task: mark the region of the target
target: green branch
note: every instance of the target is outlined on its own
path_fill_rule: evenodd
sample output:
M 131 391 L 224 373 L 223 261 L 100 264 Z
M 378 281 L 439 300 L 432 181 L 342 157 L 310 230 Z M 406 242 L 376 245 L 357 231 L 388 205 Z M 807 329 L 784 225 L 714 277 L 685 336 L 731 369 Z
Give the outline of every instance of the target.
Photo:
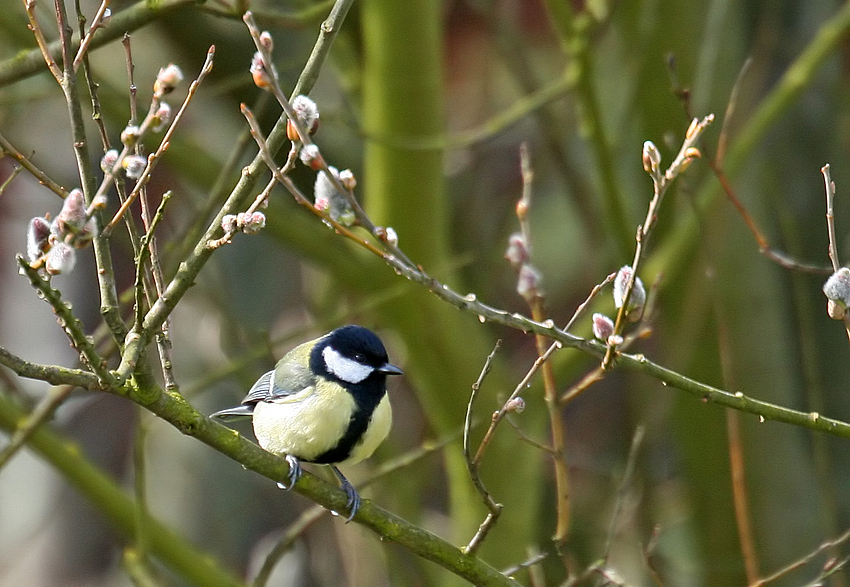
M 107 26 L 99 30 L 93 38 L 90 49 L 97 48 L 122 37 L 125 33 L 133 31 L 182 7 L 202 3 L 206 0 L 163 0 L 156 2 L 143 0 L 130 7 L 115 14 Z M 0 63 L 0 87 L 16 82 L 41 72 L 47 67 L 40 49 L 33 49 Z M 48 45 L 48 52 L 55 59 L 59 59 L 63 50 L 59 40 Z M 74 34 L 71 44 L 74 53 L 80 46 L 80 35 Z
M 137 519 L 138 511 L 133 500 L 97 467 L 82 455 L 77 445 L 43 426 L 34 431 L 27 444 L 56 469 L 85 496 L 122 532 L 130 539 L 137 534 Z M 149 551 L 189 583 L 206 587 L 220 586 L 227 587 L 242 585 L 239 580 L 220 567 L 208 554 L 198 550 L 168 527 L 147 514 L 141 514 Z M 0 427 L 12 434 L 27 415 L 7 397 L 0 393 Z
M 194 437 L 250 469 L 274 481 L 288 479 L 289 468 L 285 459 L 267 452 L 234 431 L 210 420 L 196 410 L 178 394 L 165 393 L 161 388 L 137 389 L 130 394 L 132 399 L 185 434 Z M 433 534 L 394 515 L 365 499 L 354 520 L 373 530 L 384 539 L 397 543 L 424 558 L 432 561 L 476 585 L 492 585 L 517 586 L 515 582 L 478 558 L 464 553 L 458 548 Z M 42 428 L 34 432 L 28 441 L 46 460 L 58 468 L 120 528 L 130 536 L 134 535 L 136 510 L 133 501 L 114 486 L 96 469 L 79 456 L 79 451 L 62 442 L 56 435 Z M 344 511 L 348 498 L 340 489 L 312 475 L 304 474 L 293 489 L 330 510 Z M 153 520 L 149 519 L 146 534 L 150 551 L 181 571 L 193 553 L 172 554 L 162 551 L 175 548 L 171 543 L 181 541 Z M 13 433 L 26 417 L 10 400 L 0 395 L 0 427 Z M 22 366 L 16 362 L 6 363 L 11 354 L 4 352 L 0 354 L 0 362 L 12 368 Z M 232 584 L 220 576 L 214 581 L 202 585 Z M 37 369 L 15 369 L 18 374 L 35 373 Z M 70 461 L 65 455 L 75 451 L 76 458 Z M 211 566 L 208 562 L 204 572 L 212 573 Z M 89 383 L 97 383 L 93 376 Z

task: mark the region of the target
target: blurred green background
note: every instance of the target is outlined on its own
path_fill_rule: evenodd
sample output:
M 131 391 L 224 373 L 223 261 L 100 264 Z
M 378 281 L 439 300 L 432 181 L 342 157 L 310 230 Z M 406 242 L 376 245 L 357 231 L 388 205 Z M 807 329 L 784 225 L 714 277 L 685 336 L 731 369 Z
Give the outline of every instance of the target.
M 725 165 L 733 188 L 773 246 L 803 261 L 828 266 L 822 164 L 830 162 L 837 187 L 836 216 L 841 258 L 847 255 L 848 202 L 848 6 L 826 1 L 629 0 L 620 2 L 363 0 L 355 3 L 311 94 L 322 111 L 316 140 L 328 162 L 359 177 L 358 195 L 377 224 L 394 226 L 403 251 L 443 283 L 501 309 L 529 313 L 503 255 L 509 234 L 518 230 L 514 207 L 520 193 L 519 144 L 528 143 L 535 175 L 530 220 L 534 262 L 541 272 L 549 317 L 563 325 L 596 282 L 632 260 L 635 229 L 644 218 L 653 187 L 641 164 L 642 142 L 652 139 L 669 165 L 693 116 L 717 115 L 701 146 L 714 158 L 731 91 L 747 59 L 728 133 Z M 182 394 L 204 414 L 232 404 L 291 346 L 348 321 L 378 330 L 406 377 L 390 382 L 396 423 L 389 439 L 370 461 L 346 472 L 357 485 L 382 463 L 430 441 L 452 439 L 448 446 L 374 483 L 363 495 L 459 545 L 467 543 L 487 513 L 468 480 L 458 440 L 471 387 L 497 338 L 505 342 L 477 403 L 479 421 L 488 421 L 537 357 L 533 337 L 479 320 L 446 305 L 337 236 L 275 188 L 265 231 L 218 250 L 173 316 L 175 370 Z M 660 280 L 652 336 L 633 347 L 655 361 L 706 383 L 793 408 L 850 421 L 848 342 L 840 324 L 827 319 L 821 287 L 826 276 L 785 270 L 765 258 L 704 161 L 696 161 L 668 192 L 641 276 L 647 285 Z M 736 585 L 747 583 L 732 503 L 726 413 L 642 375 L 615 371 L 563 409 L 572 495 L 567 564 L 577 573 L 611 549 L 608 564 L 630 585 Z M 212 43 L 216 46 L 215 68 L 197 95 L 149 187 L 150 194 L 175 191 L 160 234 L 166 275 L 172 274 L 255 153 L 238 104 L 250 104 L 268 130 L 280 113 L 253 85 L 247 70 L 254 49 L 237 6 L 209 0 L 165 11 L 130 35 L 140 111 L 146 111 L 154 76 L 168 62 L 179 64 L 188 80 L 168 99 L 176 108 Z M 83 453 L 131 492 L 141 425 L 150 512 L 238 575 L 246 576 L 285 527 L 310 505 L 118 397 L 79 392 L 63 405 L 51 426 L 77 441 Z M 850 449 L 844 440 L 740 415 L 755 561 L 762 577 L 805 555 L 850 524 Z M 52 469 L 25 450 L 0 470 L 0 586 L 129 585 L 120 556 L 127 542 Z M 496 568 L 509 568 L 539 551 L 551 554 L 538 567 L 549 586 L 565 580 L 564 564 L 553 552 L 554 506 L 551 459 L 503 424 L 482 465 L 483 480 L 506 509 L 480 554 Z M 325 515 L 288 552 L 269 585 L 445 585 L 449 574 L 354 525 Z M 0 197 L 0 346 L 31 361 L 74 366 L 77 359 L 51 314 L 17 272 L 13 254 L 24 251 L 27 220 L 60 210 L 59 199 L 23 172 Z M 65 102 L 54 80 L 43 70 L 36 75 L 0 77 L 0 133 L 66 189 L 78 186 Z M 260 26 L 272 32 L 284 91 L 294 87 L 331 2 L 251 1 Z M 115 144 L 130 114 L 125 50 L 117 41 L 92 51 L 90 61 L 110 138 Z M 100 322 L 93 256 L 86 249 L 75 272 L 53 280 L 92 332 Z M 0 72 L 17 53 L 35 48 L 22 3 L 9 1 L 0 24 Z M 536 378 L 514 423 L 529 437 L 546 444 L 548 431 L 540 381 Z M 554 358 L 559 389 L 565 391 L 597 362 L 577 351 L 563 349 Z M 48 388 L 0 369 L 0 393 L 39 399 Z M 132 256 L 125 236 L 115 233 L 113 259 L 122 288 L 132 285 Z M 805 585 L 838 550 L 823 554 L 774 585 Z M 631 440 L 639 426 L 646 428 L 633 475 L 618 498 Z M 41 2 L 36 11 L 49 39 L 56 37 L 52 3 Z M 784 87 L 782 75 L 814 46 L 825 58 L 806 61 Z M 314 174 L 300 166 L 293 178 L 309 194 Z M 94 123 L 87 128 L 94 162 L 102 156 Z M 14 162 L 0 158 L 0 181 L 10 176 Z M 595 309 L 614 315 L 608 291 Z M 91 18 L 98 4 L 81 1 L 82 11 Z M 115 15 L 136 5 L 115 0 Z M 161 568 L 165 585 L 182 581 Z M 574 330 L 588 336 L 589 315 Z

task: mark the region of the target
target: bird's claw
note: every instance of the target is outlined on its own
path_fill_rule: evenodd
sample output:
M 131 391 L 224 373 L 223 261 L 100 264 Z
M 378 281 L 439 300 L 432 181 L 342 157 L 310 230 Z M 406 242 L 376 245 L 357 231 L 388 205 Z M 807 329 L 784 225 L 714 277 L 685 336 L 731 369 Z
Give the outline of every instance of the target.
M 299 459 L 291 455 L 286 455 L 285 458 L 289 466 L 289 470 L 288 479 L 289 483 L 287 486 L 279 481 L 277 484 L 279 488 L 287 491 L 291 490 L 300 478 L 302 474 L 302 470 Z
M 330 466 L 340 481 L 341 489 L 346 493 L 347 499 L 346 506 L 349 510 L 349 515 L 346 519 L 346 523 L 350 522 L 354 517 L 359 509 L 361 503 L 361 499 L 358 493 L 353 486 L 335 466 Z

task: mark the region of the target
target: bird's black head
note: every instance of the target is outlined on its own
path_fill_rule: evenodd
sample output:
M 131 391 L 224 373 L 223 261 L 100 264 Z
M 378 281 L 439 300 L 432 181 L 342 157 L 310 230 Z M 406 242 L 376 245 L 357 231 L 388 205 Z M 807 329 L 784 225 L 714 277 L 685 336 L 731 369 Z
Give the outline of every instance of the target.
M 315 346 L 311 354 L 311 370 L 343 384 L 353 385 L 359 384 L 369 379 L 381 381 L 388 375 L 402 373 L 401 369 L 389 363 L 387 353 L 380 339 L 368 329 L 354 325 L 339 327 L 321 339 Z

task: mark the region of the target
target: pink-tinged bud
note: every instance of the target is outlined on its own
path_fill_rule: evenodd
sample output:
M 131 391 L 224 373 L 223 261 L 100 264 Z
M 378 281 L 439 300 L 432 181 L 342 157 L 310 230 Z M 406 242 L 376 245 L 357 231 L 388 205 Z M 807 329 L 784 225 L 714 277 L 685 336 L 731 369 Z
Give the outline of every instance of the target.
M 639 318 L 646 301 L 646 292 L 642 282 L 639 277 L 635 277 L 634 283 L 626 310 L 630 318 L 636 316 Z M 623 306 L 627 286 L 632 274 L 632 268 L 629 266 L 624 266 L 619 271 L 614 281 L 614 299 L 615 305 L 618 309 Z M 636 311 L 636 314 L 631 314 Z
M 257 87 L 264 90 L 268 90 L 271 86 L 272 82 L 264 63 L 262 55 L 259 51 L 254 54 L 251 62 L 250 71 L 254 82 Z
M 528 263 L 522 265 L 519 272 L 517 284 L 517 293 L 529 302 L 530 302 L 539 295 L 540 285 L 542 279 L 540 273 Z
M 119 152 L 114 149 L 109 149 L 103 156 L 101 160 L 100 165 L 101 169 L 106 173 L 111 171 L 117 161 L 119 156 Z
M 69 245 L 61 241 L 53 244 L 48 253 L 45 264 L 46 271 L 51 275 L 56 275 L 62 273 L 68 273 L 73 270 L 76 260 L 76 251 Z
M 330 201 L 328 197 L 321 195 L 315 197 L 314 205 L 315 209 L 323 212 L 327 212 L 330 207 Z
M 504 255 L 514 269 L 517 270 L 529 260 L 529 252 L 526 240 L 522 233 L 517 232 L 510 235 L 508 241 L 508 247 Z
M 183 80 L 183 76 L 182 72 L 178 66 L 172 63 L 165 67 L 160 69 L 154 84 L 154 94 L 159 97 L 167 94 L 173 91 L 178 84 Z
M 505 411 L 511 413 L 522 413 L 525 408 L 525 401 L 520 397 L 515 397 L 508 401 L 505 405 Z
M 99 28 L 106 28 L 110 23 L 112 16 L 112 12 L 110 8 L 106 8 L 103 13 L 99 26 Z
M 254 212 L 252 213 L 239 213 L 237 216 L 237 223 L 245 234 L 257 234 L 265 226 L 266 218 L 262 212 Z
M 352 226 L 357 218 L 345 195 L 336 189 L 333 183 L 325 172 L 318 172 L 314 187 L 314 206 L 319 207 L 317 203 L 327 201 L 327 210 L 331 219 L 345 226 Z M 339 171 L 334 167 L 329 165 L 328 171 L 339 181 Z
M 613 335 L 615 326 L 614 321 L 606 315 L 599 313 L 594 313 L 592 317 L 592 330 L 594 337 L 603 342 L 607 341 Z
M 843 319 L 844 313 L 850 304 L 850 270 L 846 267 L 841 267 L 829 277 L 823 287 L 823 291 L 828 300 L 833 303 L 833 307 L 828 308 L 831 317 L 835 319 Z
M 318 171 L 322 167 L 323 159 L 319 149 L 315 144 L 310 144 L 302 147 L 299 153 L 299 157 L 302 163 L 314 170 Z
M 138 155 L 127 155 L 122 161 L 122 166 L 125 171 L 126 176 L 131 179 L 136 179 L 140 178 L 147 164 L 147 160 L 143 157 Z
M 121 143 L 128 147 L 133 147 L 138 141 L 140 137 L 140 130 L 138 126 L 133 125 L 129 125 L 121 132 Z
M 304 95 L 298 95 L 293 100 L 291 104 L 298 120 L 310 135 L 314 134 L 318 128 L 319 124 L 319 111 L 315 101 Z M 287 136 L 292 141 L 300 140 L 294 125 L 287 124 Z
M 65 199 L 61 210 L 53 222 L 53 230 L 62 241 L 64 237 L 67 233 L 75 234 L 81 231 L 84 227 L 87 221 L 86 205 L 82 191 L 77 188 L 71 191 Z
M 259 37 L 260 42 L 270 53 L 273 49 L 273 39 L 271 33 L 267 31 L 263 31 Z
M 29 262 L 33 263 L 41 257 L 50 248 L 49 239 L 51 232 L 50 224 L 45 218 L 39 217 L 35 217 L 30 220 L 27 232 L 27 257 Z
M 172 115 L 172 110 L 169 104 L 164 102 L 160 102 L 159 106 L 152 119 L 152 130 L 155 132 L 160 132 L 170 123 Z
M 223 216 L 221 222 L 221 226 L 224 231 L 229 234 L 234 234 L 237 230 L 237 216 L 233 214 L 227 214 Z

